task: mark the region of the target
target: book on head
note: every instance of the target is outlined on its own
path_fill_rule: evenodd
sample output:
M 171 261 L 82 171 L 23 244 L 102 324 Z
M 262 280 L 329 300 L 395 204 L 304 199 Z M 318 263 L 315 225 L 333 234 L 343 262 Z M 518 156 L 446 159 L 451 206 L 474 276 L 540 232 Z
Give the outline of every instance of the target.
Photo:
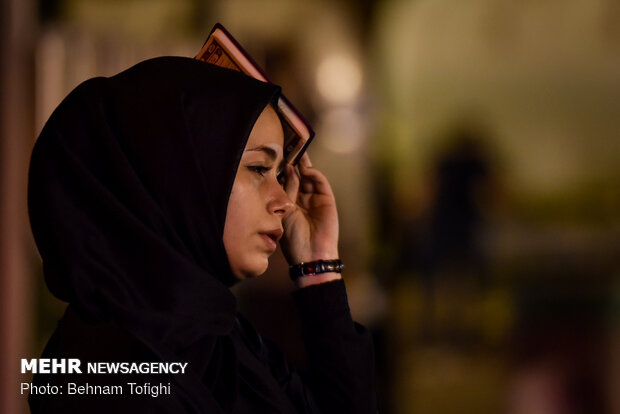
M 202 48 L 195 58 L 211 64 L 230 69 L 239 71 L 258 80 L 268 83 L 272 83 L 261 68 L 234 38 L 221 24 L 217 23 L 213 28 Z M 278 101 L 276 109 L 282 121 L 284 133 L 284 159 L 293 165 L 297 163 L 314 137 L 314 132 L 311 126 L 282 93 Z

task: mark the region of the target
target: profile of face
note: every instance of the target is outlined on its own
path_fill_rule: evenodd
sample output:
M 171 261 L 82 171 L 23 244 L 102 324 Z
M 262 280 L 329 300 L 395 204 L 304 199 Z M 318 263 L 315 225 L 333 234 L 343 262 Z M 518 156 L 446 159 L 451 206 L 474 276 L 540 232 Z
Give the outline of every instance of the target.
M 248 140 L 240 161 L 228 203 L 223 238 L 224 245 L 232 272 L 239 280 L 257 276 L 265 272 L 268 266 L 268 259 L 275 252 L 279 238 L 283 235 L 282 220 L 295 206 L 278 180 L 278 175 L 283 159 L 283 131 L 279 118 L 271 105 L 267 105 L 255 123 Z

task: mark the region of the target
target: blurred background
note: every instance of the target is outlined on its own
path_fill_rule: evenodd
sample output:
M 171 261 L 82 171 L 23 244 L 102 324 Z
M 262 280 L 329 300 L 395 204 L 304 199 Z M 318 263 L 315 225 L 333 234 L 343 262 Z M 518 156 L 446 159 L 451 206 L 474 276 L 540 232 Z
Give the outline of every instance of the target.
M 312 123 L 318 133 L 310 150 L 314 163 L 330 177 L 338 200 L 341 225 L 341 252 L 353 315 L 375 335 L 379 407 L 381 413 L 479 413 L 534 414 L 620 413 L 620 4 L 614 0 L 534 1 L 488 0 L 108 0 L 2 0 L 0 50 L 0 190 L 1 354 L 0 412 L 26 413 L 26 395 L 19 395 L 19 383 L 29 379 L 19 373 L 19 357 L 38 357 L 66 305 L 51 296 L 43 283 L 40 260 L 30 234 L 26 208 L 27 170 L 31 147 L 49 115 L 67 93 L 86 78 L 112 75 L 144 59 L 162 55 L 195 56 L 215 22 L 223 22 Z M 284 260 L 278 255 L 266 275 L 235 287 L 241 309 L 302 368 L 305 363 Z

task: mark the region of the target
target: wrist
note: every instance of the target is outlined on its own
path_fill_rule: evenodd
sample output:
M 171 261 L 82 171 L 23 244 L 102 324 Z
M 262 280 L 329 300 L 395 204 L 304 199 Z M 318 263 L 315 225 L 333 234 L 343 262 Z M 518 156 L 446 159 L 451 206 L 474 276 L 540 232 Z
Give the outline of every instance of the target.
M 331 272 L 327 272 L 329 273 L 324 273 L 316 275 L 311 276 L 307 276 L 301 277 L 295 280 L 295 284 L 297 288 L 302 288 L 323 283 L 325 283 L 337 280 L 342 279 L 341 273 Z
M 320 260 L 298 263 L 289 267 L 289 275 L 294 282 L 300 287 L 308 286 L 314 284 L 322 283 L 342 278 L 340 274 L 344 268 L 344 265 L 340 259 L 332 259 L 330 260 Z
M 302 263 L 313 262 L 323 260 L 336 260 L 339 256 L 338 249 L 331 249 L 329 250 L 319 251 L 306 254 L 300 254 L 290 258 L 289 262 L 289 266 L 293 266 L 297 264 Z

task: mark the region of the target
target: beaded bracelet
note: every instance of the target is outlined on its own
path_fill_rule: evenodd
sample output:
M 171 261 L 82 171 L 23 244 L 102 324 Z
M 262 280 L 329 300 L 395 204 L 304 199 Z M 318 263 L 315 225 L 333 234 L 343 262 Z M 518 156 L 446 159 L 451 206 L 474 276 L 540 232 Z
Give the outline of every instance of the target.
M 295 281 L 301 277 L 308 276 L 331 272 L 341 273 L 344 268 L 343 262 L 338 259 L 333 260 L 321 260 L 309 262 L 302 262 L 298 264 L 292 265 L 289 268 L 289 274 L 291 279 Z

